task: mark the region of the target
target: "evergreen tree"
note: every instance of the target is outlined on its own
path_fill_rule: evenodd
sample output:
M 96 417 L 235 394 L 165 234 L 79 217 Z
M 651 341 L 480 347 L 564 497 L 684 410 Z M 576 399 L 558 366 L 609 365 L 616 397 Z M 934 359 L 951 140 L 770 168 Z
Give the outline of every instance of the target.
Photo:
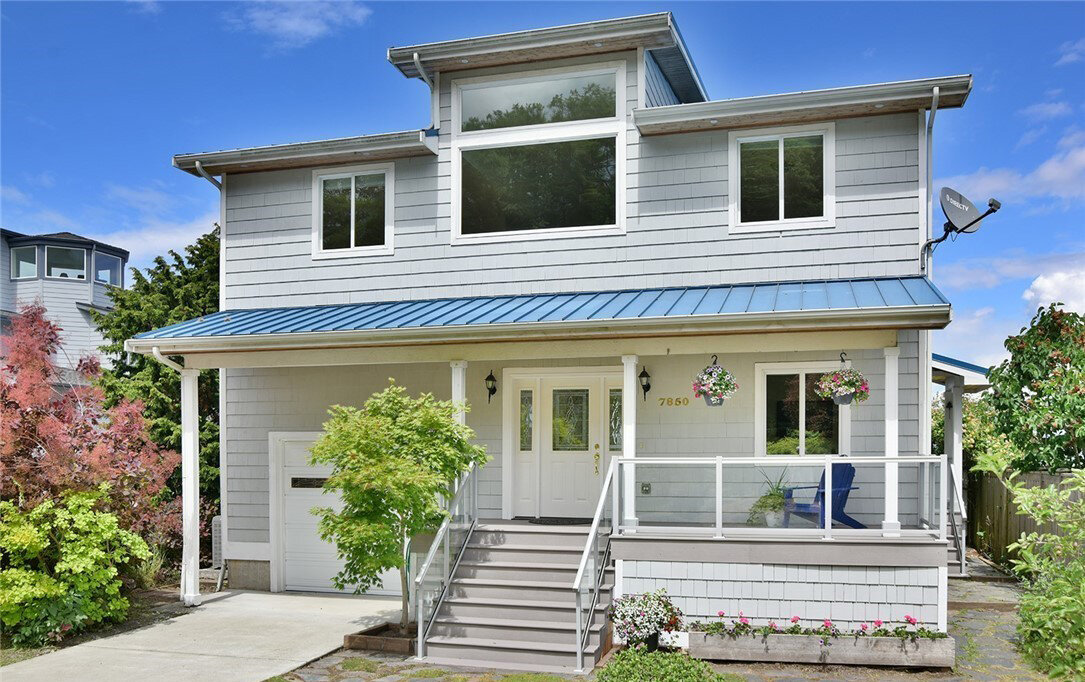
M 143 415 L 152 440 L 161 447 L 179 452 L 181 447 L 180 404 L 180 378 L 178 373 L 149 356 L 124 352 L 124 341 L 140 333 L 215 312 L 219 309 L 219 229 L 217 223 L 212 230 L 184 249 L 184 257 L 171 249 L 166 256 L 156 256 L 153 266 L 142 272 L 135 268 L 131 269 L 132 284 L 128 289 L 111 288 L 109 293 L 114 309 L 106 313 L 95 313 L 95 319 L 107 344 L 100 348 L 111 359 L 112 367 L 103 372 L 101 382 L 109 407 L 125 399 L 141 401 L 144 407 Z M 202 371 L 199 380 L 200 492 L 204 500 L 217 506 L 219 495 L 219 401 L 218 371 Z M 180 489 L 179 467 L 170 480 L 170 488 L 179 495 Z

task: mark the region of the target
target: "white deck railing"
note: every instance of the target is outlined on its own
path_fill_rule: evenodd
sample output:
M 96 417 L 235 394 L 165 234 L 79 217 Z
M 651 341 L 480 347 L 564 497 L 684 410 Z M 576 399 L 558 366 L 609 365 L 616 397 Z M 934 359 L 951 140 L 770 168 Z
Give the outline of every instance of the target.
M 753 457 L 729 457 L 643 456 L 613 459 L 617 466 L 610 489 L 615 493 L 614 532 L 619 535 L 695 535 L 719 538 L 750 536 L 795 537 L 924 537 L 942 540 L 946 539 L 948 478 L 945 456 L 921 455 L 915 456 L 773 455 Z M 751 525 L 743 516 L 768 487 L 766 482 L 780 479 L 780 471 L 792 492 L 792 517 L 799 517 L 788 528 Z M 838 480 L 834 486 L 834 464 L 854 466 L 855 477 L 845 493 Z M 844 509 L 833 509 L 834 497 L 845 498 Z M 915 477 L 900 477 L 901 470 L 915 469 Z M 840 519 L 862 527 L 847 527 Z M 815 495 L 821 491 L 820 499 L 815 506 Z

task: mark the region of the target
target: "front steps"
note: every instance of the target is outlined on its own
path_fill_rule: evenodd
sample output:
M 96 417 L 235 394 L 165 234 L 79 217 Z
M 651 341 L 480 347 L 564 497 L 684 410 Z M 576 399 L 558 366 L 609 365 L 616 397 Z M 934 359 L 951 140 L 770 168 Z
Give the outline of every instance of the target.
M 968 577 L 967 566 L 962 564 L 958 556 L 958 548 L 960 544 L 965 542 L 965 538 L 956 536 L 953 531 L 953 526 L 951 523 L 947 531 L 947 559 L 948 577 Z M 954 511 L 958 531 L 963 534 L 965 529 L 964 520 L 960 512 Z
M 576 666 L 576 635 L 575 592 L 572 586 L 588 533 L 587 526 L 554 526 L 490 523 L 478 525 L 452 580 L 444 602 L 435 617 L 426 642 L 426 662 L 481 667 L 496 667 L 544 672 L 572 672 Z M 608 569 L 593 616 L 585 624 L 590 631 L 584 653 L 584 668 L 591 669 L 603 653 L 607 634 L 606 613 L 612 587 L 612 573 Z

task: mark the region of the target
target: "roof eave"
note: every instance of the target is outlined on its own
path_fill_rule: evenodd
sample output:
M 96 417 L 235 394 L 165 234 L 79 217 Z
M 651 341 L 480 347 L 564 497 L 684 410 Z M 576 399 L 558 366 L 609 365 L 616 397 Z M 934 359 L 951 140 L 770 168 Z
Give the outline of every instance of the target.
M 654 335 L 807 331 L 821 331 L 833 329 L 942 329 L 950 323 L 951 307 L 947 304 L 918 306 L 901 306 L 860 309 L 766 312 L 603 320 L 563 321 L 425 328 L 416 328 L 165 338 L 132 338 L 125 342 L 125 351 L 149 355 L 156 346 L 164 354 L 180 355 L 198 353 L 290 350 L 305 348 L 342 348 L 362 346 L 397 346 L 472 341 L 506 341 L 607 338 L 628 335 Z
M 176 155 L 172 158 L 174 166 L 195 176 L 200 176 L 195 163 L 200 162 L 205 171 L 212 175 L 231 174 L 385 160 L 437 154 L 436 141 L 427 136 L 425 130 L 410 130 L 399 132 L 288 144 L 201 153 Z
M 632 49 L 674 46 L 679 39 L 673 28 L 670 12 L 659 13 L 461 39 L 390 48 L 387 52 L 388 61 L 410 79 L 420 77 L 414 59 L 416 52 L 424 69 L 443 72 L 590 54 L 598 54 Z
M 708 130 L 719 130 L 790 124 L 916 111 L 930 107 L 934 87 L 939 87 L 939 109 L 962 107 L 971 91 L 972 75 L 955 76 L 762 96 L 638 109 L 634 111 L 634 121 L 641 133 L 647 135 Z

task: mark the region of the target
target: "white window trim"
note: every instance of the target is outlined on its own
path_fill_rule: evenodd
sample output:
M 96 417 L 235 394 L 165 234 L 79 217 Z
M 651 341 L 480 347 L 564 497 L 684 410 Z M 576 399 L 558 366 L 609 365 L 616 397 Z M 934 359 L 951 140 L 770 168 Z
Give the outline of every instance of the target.
M 37 279 L 39 271 L 38 254 L 38 250 L 36 245 L 20 246 L 11 247 L 10 251 L 9 274 L 11 280 L 22 280 Z M 34 255 L 34 274 L 29 276 L 14 276 L 17 271 L 16 264 L 16 251 L 30 249 Z
M 506 74 L 456 79 L 451 82 L 452 105 L 451 178 L 451 244 L 456 245 L 625 234 L 626 182 L 625 178 L 627 121 L 627 65 L 624 60 L 588 66 L 578 66 L 541 70 L 510 77 Z M 532 230 L 514 230 L 502 232 L 464 235 L 461 228 L 462 164 L 461 151 L 469 150 L 605 138 L 615 138 L 615 225 L 577 226 Z M 593 75 L 603 73 L 615 73 L 615 117 L 476 131 L 460 132 L 462 90 L 508 83 L 545 80 L 560 75 Z
M 94 261 L 93 274 L 94 282 L 98 284 L 103 284 L 108 286 L 123 287 L 124 271 L 124 264 L 122 259 L 114 255 L 96 251 L 94 254 Z M 115 284 L 98 278 L 98 257 L 114 258 L 120 266 L 118 271 L 119 273 L 119 282 Z
M 817 124 L 735 131 L 729 132 L 728 149 L 728 177 L 729 233 L 736 234 L 797 229 L 826 228 L 834 227 L 836 221 L 835 122 Z M 824 216 L 808 218 L 783 218 L 784 190 L 783 183 L 782 144 L 779 145 L 781 158 L 779 173 L 780 220 L 740 223 L 741 178 L 740 173 L 739 145 L 743 142 L 778 140 L 789 137 L 806 136 L 811 133 L 822 133 L 823 139 Z
M 823 373 L 839 369 L 839 361 L 804 361 L 800 362 L 755 363 L 755 386 L 754 390 L 755 424 L 755 456 L 770 458 L 780 456 L 766 454 L 766 434 L 767 418 L 764 400 L 766 393 L 766 379 L 767 375 Z M 848 455 L 851 450 L 851 432 L 850 405 L 838 405 L 838 452 L 833 454 Z M 800 427 L 805 423 L 805 390 L 799 390 Z M 805 449 L 805 429 L 799 428 L 800 449 Z M 823 457 L 823 455 L 808 455 L 804 453 L 802 456 Z
M 45 245 L 45 268 L 43 272 L 44 278 L 53 280 L 85 282 L 88 281 L 87 254 L 87 250 L 76 247 L 57 246 Z M 49 276 L 49 253 L 50 249 L 77 250 L 82 251 L 83 255 L 83 278 L 61 277 Z
M 381 163 L 349 166 L 319 168 L 312 171 L 312 258 L 316 260 L 372 256 L 385 256 L 392 255 L 394 251 L 395 176 L 395 163 Z M 351 178 L 357 175 L 374 174 L 383 173 L 385 184 L 385 221 L 384 244 L 375 246 L 354 246 L 343 249 L 322 249 L 322 209 L 323 194 L 322 181 L 326 179 Z M 352 218 L 351 233 L 353 241 L 353 200 L 351 204 Z

